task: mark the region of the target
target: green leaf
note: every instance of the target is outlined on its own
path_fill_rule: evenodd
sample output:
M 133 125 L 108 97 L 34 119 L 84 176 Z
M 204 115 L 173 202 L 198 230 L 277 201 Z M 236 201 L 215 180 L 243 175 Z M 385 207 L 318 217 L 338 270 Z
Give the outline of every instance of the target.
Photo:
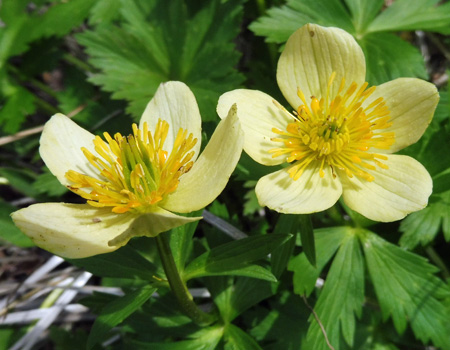
M 276 248 L 292 237 L 292 235 L 286 234 L 271 234 L 269 235 L 263 235 L 253 236 L 224 244 L 209 251 L 199 256 L 188 265 L 185 271 L 184 276 L 187 280 L 195 277 L 212 275 L 217 274 L 221 274 L 245 268 L 251 263 L 264 258 Z
M 84 20 L 88 15 L 90 10 L 95 3 L 91 0 L 72 0 L 68 1 L 62 1 L 49 7 L 47 11 L 42 15 L 38 13 L 26 24 L 31 33 L 31 40 L 35 40 L 39 38 L 53 36 L 63 37 L 74 29 L 73 28 L 82 24 Z
M 88 337 L 88 330 L 83 329 L 68 330 L 54 326 L 50 330 L 50 338 L 52 342 L 52 346 L 54 346 L 54 350 L 76 350 L 85 349 Z M 92 347 L 96 350 L 104 349 L 99 345 Z
M 407 249 L 412 250 L 419 244 L 423 246 L 430 244 L 440 230 L 442 223 L 445 237 L 447 241 L 450 241 L 450 226 L 449 228 L 450 212 L 449 208 L 450 202 L 450 191 L 449 191 L 441 195 L 441 200 L 430 204 L 424 209 L 420 211 L 412 213 L 401 222 L 400 226 L 400 230 L 403 234 L 399 242 L 400 246 Z
M 286 5 L 279 8 L 276 7 L 268 10 L 266 16 L 261 17 L 250 25 L 249 27 L 256 35 L 265 36 L 267 42 L 271 42 L 282 43 L 286 42 L 290 35 L 299 28 L 308 23 L 316 23 L 322 25 L 339 27 L 349 32 L 354 32 L 353 25 L 349 14 L 340 0 L 318 0 L 314 1 L 304 0 L 289 0 Z
M 91 329 L 87 344 L 87 350 L 92 349 L 95 344 L 103 339 L 109 331 L 111 329 L 119 324 L 142 306 L 151 296 L 156 290 L 156 288 L 149 286 L 145 286 L 140 289 L 134 291 L 107 304 L 104 308 L 101 313 L 96 319 Z
M 450 171 L 445 172 L 447 173 L 440 174 L 434 177 L 433 178 L 433 194 L 441 194 L 450 190 Z
M 25 8 L 28 2 L 27 0 L 18 0 L 16 1 L 10 1 L 2 2 L 2 6 L 0 8 L 0 16 L 4 25 L 0 27 L 0 72 L 4 67 L 5 63 L 9 57 L 16 55 L 26 50 L 26 44 L 29 39 L 30 33 L 26 30 L 25 26 L 27 22 L 28 16 L 26 15 Z
M 238 278 L 236 283 L 233 287 L 231 296 L 229 301 L 230 305 L 230 311 L 225 319 L 225 320 L 230 322 L 243 313 L 251 307 L 272 296 L 276 293 L 278 285 L 273 283 L 269 283 L 266 281 L 258 280 L 251 278 L 247 278 Z
M 439 0 L 396 0 L 369 25 L 367 32 L 388 31 L 415 30 L 419 29 L 430 31 L 435 31 L 447 34 L 450 32 L 450 3 L 446 3 L 438 6 Z
M 37 192 L 32 185 L 37 175 L 27 169 L 5 168 L 0 168 L 0 176 L 5 177 L 13 188 L 27 196 L 34 198 L 37 196 Z
M 15 336 L 17 332 L 17 328 L 2 327 L 0 330 L 0 348 L 4 348 L 5 349 L 10 348 L 10 347 L 13 343 Z
M 36 191 L 37 193 L 42 194 L 46 194 L 51 197 L 57 197 L 61 196 L 69 190 L 60 183 L 56 177 L 47 169 L 49 168 L 44 167 L 44 173 L 40 174 L 36 179 L 32 186 Z
M 355 331 L 355 315 L 361 318 L 362 307 L 364 300 L 364 263 L 356 230 L 352 230 L 344 239 L 332 264 L 323 289 L 314 308 L 327 334 L 329 340 L 336 350 L 339 350 L 341 334 L 349 346 L 353 347 Z M 310 321 L 312 322 L 308 331 L 307 338 L 308 349 L 326 349 L 327 347 L 324 335 L 320 327 L 315 318 L 311 314 Z
M 271 298 L 267 300 L 268 307 L 263 310 L 259 310 L 257 322 L 252 323 L 256 326 L 250 330 L 250 334 L 261 344 L 265 344 L 264 349 L 269 350 L 289 349 L 291 350 L 302 349 L 301 344 L 305 343 L 306 334 L 308 322 L 307 321 L 310 311 L 303 302 L 299 301 L 299 297 L 286 290 L 281 290 L 277 292 L 277 298 Z
M 426 146 L 423 152 L 419 155 L 418 160 L 425 166 L 432 177 L 450 169 L 450 165 L 448 161 L 444 161 L 442 160 L 447 159 L 450 152 L 450 132 L 445 129 L 446 128 L 441 128 L 440 130 L 433 134 Z M 443 189 L 445 191 L 445 185 Z
M 384 4 L 384 0 L 345 0 L 345 1 L 352 15 L 352 21 L 357 33 L 363 33 L 367 27 L 377 15 L 381 9 Z
M 211 293 L 215 304 L 219 310 L 221 318 L 225 323 L 230 323 L 237 317 L 243 313 L 251 307 L 272 296 L 276 293 L 278 285 L 276 284 L 250 278 L 240 277 L 236 278 L 230 277 L 219 277 L 221 278 L 206 279 L 206 282 L 208 289 Z
M 232 324 L 228 324 L 225 328 L 224 334 L 225 342 L 224 349 L 227 350 L 263 350 L 254 339 L 244 331 L 240 328 Z
M 386 241 L 369 231 L 364 231 L 360 235 L 366 258 L 368 270 L 374 286 L 384 319 L 392 317 L 397 332 L 401 333 L 405 330 L 408 320 L 416 337 L 424 343 L 431 341 L 438 347 L 449 348 L 450 344 L 450 325 L 448 321 L 449 307 L 443 303 L 443 299 L 450 297 L 450 287 L 433 274 L 437 272 L 437 268 L 431 265 L 422 257 L 404 250 Z
M 316 250 L 315 245 L 314 234 L 310 215 L 300 215 L 299 220 L 299 225 L 301 241 L 303 250 L 309 262 L 315 267 L 316 265 Z
M 11 219 L 10 214 L 14 211 L 18 209 L 0 199 L 0 235 L 1 239 L 11 243 L 17 246 L 25 248 L 34 246 L 34 244 L 30 238 L 29 238 L 16 227 Z
M 368 34 L 358 41 L 362 48 L 365 54 L 367 70 L 366 79 L 371 85 L 377 85 L 401 77 L 417 77 L 427 79 L 428 77 L 423 58 L 419 50 L 415 47 L 393 34 L 387 33 Z
M 119 12 L 121 5 L 122 0 L 97 0 L 91 11 L 89 21 L 90 24 L 101 24 L 110 23 L 119 17 Z
M 298 230 L 299 220 L 298 215 L 286 215 L 280 214 L 276 225 L 274 229 L 274 233 L 277 234 L 288 233 L 293 235 L 293 237 L 282 245 L 273 251 L 271 255 L 271 264 L 272 272 L 278 279 L 286 269 L 288 263 L 292 256 L 296 241 L 296 235 Z
M 80 267 L 81 267 L 97 276 L 106 277 L 113 277 L 131 279 L 139 278 L 145 280 L 151 280 L 156 271 L 156 266 L 146 259 L 135 250 L 128 245 L 127 245 L 113 252 L 82 259 L 66 259 L 74 265 Z
M 314 288 L 318 277 L 325 266 L 342 243 L 346 236 L 352 233 L 352 229 L 348 227 L 336 227 L 334 228 L 326 228 L 315 230 L 315 235 L 317 254 L 317 266 L 315 267 L 310 264 L 305 254 L 306 253 L 301 253 L 291 260 L 288 267 L 289 270 L 294 272 L 293 280 L 295 293 L 301 295 L 310 295 Z
M 223 326 L 219 325 L 216 325 L 211 327 L 205 328 L 190 335 L 191 340 L 184 340 L 168 343 L 170 342 L 153 343 L 134 340 L 129 338 L 126 342 L 126 349 L 153 350 L 214 350 L 223 336 Z
M 207 276 L 240 276 L 247 277 L 264 280 L 270 282 L 276 282 L 277 278 L 266 268 L 255 264 L 238 268 L 227 269 L 223 271 L 198 271 L 199 274 L 193 276 L 189 274 L 188 279 Z
M 194 13 L 188 13 L 185 4 L 179 0 L 169 2 L 158 0 L 146 2 L 135 0 L 122 3 L 121 13 L 124 20 L 120 27 L 109 25 L 101 25 L 94 31 L 87 31 L 77 36 L 77 40 L 86 47 L 92 65 L 101 71 L 91 78 L 92 82 L 113 93 L 112 97 L 116 99 L 125 99 L 129 101 L 128 110 L 136 119 L 140 117 L 150 99 L 161 82 L 172 80 L 179 80 L 184 82 L 194 91 L 204 120 L 213 120 L 217 118 L 213 112 L 220 94 L 232 89 L 242 83 L 244 77 L 234 69 L 240 57 L 231 42 L 238 33 L 242 6 L 240 0 L 233 0 L 225 2 L 218 0 L 211 1 Z
M 80 25 L 87 16 L 94 3 L 92 0 L 80 0 L 62 1 L 58 3 L 54 2 L 50 7 L 48 4 L 42 4 L 34 7 L 34 11 L 27 8 L 29 1 L 19 0 L 5 1 L 0 8 L 0 18 L 5 21 L 6 25 L 0 28 L 0 69 L 8 57 L 20 54 L 26 50 L 29 43 L 44 37 L 54 36 L 61 37 L 67 34 L 76 26 Z
M 0 101 L 4 105 L 0 107 L 0 128 L 6 133 L 14 133 L 19 130 L 27 115 L 34 113 L 36 109 L 34 102 L 35 102 L 35 96 L 26 89 L 19 86 L 14 86 L 10 85 L 7 91 L 2 91 L 5 101 Z
M 262 208 L 259 203 L 256 194 L 255 189 L 256 181 L 246 181 L 243 186 L 245 188 L 250 188 L 244 196 L 243 211 L 244 216 L 249 216 L 253 215 L 258 212 Z
M 176 264 L 179 271 L 183 271 L 188 256 L 192 251 L 193 236 L 198 225 L 198 220 L 178 227 L 171 230 L 170 235 L 170 245 L 173 256 Z M 196 212 L 192 213 L 188 216 L 197 216 L 201 215 L 201 210 Z

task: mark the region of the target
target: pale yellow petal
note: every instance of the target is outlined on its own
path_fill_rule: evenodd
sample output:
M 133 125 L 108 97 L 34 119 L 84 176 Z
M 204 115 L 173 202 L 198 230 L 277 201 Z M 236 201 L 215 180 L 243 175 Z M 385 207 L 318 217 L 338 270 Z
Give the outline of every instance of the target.
M 343 193 L 343 198 L 345 202 L 349 207 L 370 219 L 375 221 L 388 222 L 399 220 L 405 217 L 409 213 L 423 209 L 427 205 L 429 197 L 432 191 L 432 180 L 426 169 L 417 161 L 411 157 L 399 155 L 389 155 L 389 159 L 382 162 L 389 166 L 389 169 L 381 169 L 371 172 L 375 178 L 373 182 L 368 182 L 355 177 L 351 179 L 342 175 Z
M 287 169 L 283 169 L 263 177 L 258 181 L 255 189 L 257 197 L 261 206 L 266 206 L 280 213 L 295 214 L 305 214 L 323 211 L 335 204 L 341 195 L 342 189 L 339 179 L 333 179 L 330 167 L 324 167 L 325 177 L 320 178 L 318 164 L 311 164 L 311 166 L 307 167 L 299 179 L 295 181 L 288 175 Z
M 311 95 L 320 99 L 326 92 L 329 79 L 332 73 L 336 72 L 335 82 L 330 91 L 332 95 L 336 92 L 343 77 L 348 87 L 353 81 L 361 85 L 365 80 L 365 60 L 363 52 L 353 37 L 346 32 L 338 28 L 327 28 L 313 24 L 307 24 L 299 29 L 289 38 L 278 62 L 277 75 L 278 84 L 284 96 L 295 110 L 303 104 L 297 94 L 298 88 L 302 90 L 309 105 Z
M 276 165 L 285 162 L 285 157 L 279 157 L 273 158 L 269 150 L 282 146 L 283 143 L 271 141 L 271 138 L 280 136 L 271 131 L 274 127 L 282 131 L 286 131 L 287 124 L 293 122 L 293 117 L 278 104 L 279 108 L 272 97 L 262 92 L 255 90 L 238 89 L 226 93 L 221 96 L 218 103 L 217 112 L 222 119 L 226 117 L 230 108 L 233 104 L 237 104 L 237 113 L 243 129 L 245 137 L 244 144 L 244 150 L 256 161 L 265 165 Z
M 439 99 L 439 93 L 434 85 L 426 81 L 414 78 L 399 78 L 376 87 L 375 91 L 364 104 L 366 106 L 379 97 L 383 97 L 390 111 L 390 115 L 393 125 L 383 131 L 395 133 L 395 144 L 387 151 L 383 151 L 386 153 L 393 153 L 405 147 L 418 141 L 425 131 L 431 121 Z
M 43 203 L 30 206 L 13 213 L 12 218 L 16 225 L 40 247 L 53 253 L 68 258 L 82 258 L 113 251 L 121 246 L 109 246 L 108 242 L 129 229 L 136 217 L 132 214 L 119 214 L 112 213 L 110 208 L 95 208 L 89 205 L 57 203 Z
M 140 120 L 140 128 L 142 128 L 144 121 L 148 123 L 150 131 L 154 132 L 158 119 L 164 120 L 169 123 L 169 132 L 163 148 L 167 151 L 171 151 L 177 134 L 180 128 L 182 128 L 193 134 L 194 138 L 197 138 L 197 143 L 194 147 L 195 155 L 194 159 L 198 156 L 201 142 L 201 118 L 198 106 L 194 95 L 187 85 L 181 82 L 175 81 L 171 81 L 160 84 L 154 96 L 147 106 Z
M 95 136 L 79 126 L 69 118 L 61 114 L 55 114 L 45 125 L 40 140 L 40 154 L 45 163 L 50 170 L 58 179 L 64 185 L 69 185 L 70 183 L 65 177 L 65 173 L 69 170 L 73 170 L 86 175 L 96 178 L 98 177 L 98 172 L 88 161 L 81 150 L 81 146 L 87 148 L 91 153 L 96 154 L 93 142 Z
M 230 110 L 228 116 L 220 122 L 206 147 L 190 171 L 181 177 L 179 185 L 176 191 L 168 196 L 167 200 L 161 205 L 165 208 L 172 211 L 184 213 L 201 209 L 212 202 L 224 189 L 239 160 L 241 154 L 244 141 L 244 136 L 236 112 L 235 104 Z
M 141 236 L 154 237 L 163 232 L 168 231 L 173 228 L 184 225 L 188 223 L 200 220 L 203 217 L 186 217 L 177 215 L 156 206 L 151 212 L 140 215 L 131 225 L 129 229 L 125 231 L 120 235 L 108 242 L 110 246 L 123 246 L 133 237 Z

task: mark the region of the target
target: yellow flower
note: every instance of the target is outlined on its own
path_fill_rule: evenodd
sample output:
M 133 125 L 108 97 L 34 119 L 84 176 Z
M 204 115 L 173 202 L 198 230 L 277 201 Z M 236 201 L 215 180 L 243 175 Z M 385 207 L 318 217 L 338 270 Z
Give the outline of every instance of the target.
M 32 205 L 11 214 L 15 224 L 39 246 L 58 255 L 70 258 L 80 258 L 113 251 L 125 244 L 134 236 L 154 236 L 173 228 L 202 218 L 178 216 L 171 212 L 186 213 L 201 209 L 213 201 L 224 188 L 239 159 L 242 149 L 243 137 L 235 107 L 231 108 L 229 116 L 220 122 L 209 143 L 199 157 L 201 134 L 201 118 L 195 98 L 190 89 L 182 82 L 169 82 L 160 85 L 154 97 L 149 103 L 138 125 L 133 125 L 133 133 L 128 136 L 104 134 L 105 141 L 80 127 L 64 115 L 56 114 L 46 124 L 40 140 L 40 154 L 47 166 L 63 185 L 87 200 L 87 204 L 45 203 Z
M 435 86 L 422 80 L 411 78 L 400 78 L 376 87 L 369 87 L 365 80 L 365 61 L 363 52 L 351 35 L 338 28 L 325 28 L 311 23 L 299 29 L 289 38 L 278 62 L 277 81 L 281 91 L 295 111 L 289 112 L 271 97 L 260 91 L 239 89 L 223 94 L 218 103 L 218 113 L 223 119 L 232 104 L 237 103 L 238 115 L 245 135 L 244 150 L 256 161 L 265 165 L 277 165 L 287 163 L 284 168 L 261 178 L 257 183 L 256 192 L 260 204 L 280 212 L 298 214 L 322 211 L 334 205 L 342 194 L 345 203 L 352 209 L 373 220 L 385 222 L 399 220 L 409 213 L 424 208 L 432 191 L 432 180 L 423 166 L 413 158 L 393 153 L 415 142 L 421 137 L 432 118 L 439 96 Z

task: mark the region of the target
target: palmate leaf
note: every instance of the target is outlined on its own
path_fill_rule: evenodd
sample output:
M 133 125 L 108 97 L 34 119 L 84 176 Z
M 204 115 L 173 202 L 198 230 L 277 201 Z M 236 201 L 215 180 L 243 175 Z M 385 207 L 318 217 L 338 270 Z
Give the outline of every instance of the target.
M 364 298 L 364 256 L 380 306 L 384 320 L 391 316 L 397 331 L 402 334 L 409 322 L 416 337 L 425 343 L 432 341 L 434 345 L 449 349 L 449 339 L 450 325 L 448 321 L 449 308 L 443 300 L 450 297 L 450 288 L 442 281 L 434 275 L 437 269 L 420 256 L 408 252 L 384 240 L 373 233 L 361 228 L 338 227 L 315 230 L 318 257 L 317 268 L 311 267 L 303 253 L 290 261 L 289 269 L 294 271 L 294 292 L 305 296 L 313 290 L 315 282 L 321 271 L 337 249 L 337 253 L 332 263 L 322 291 L 314 308 L 332 346 L 338 349 L 345 345 L 343 341 L 351 347 L 354 341 L 355 331 L 355 316 L 360 317 Z M 326 340 L 316 321 L 311 316 L 305 349 L 327 349 Z M 361 253 L 361 245 L 364 249 L 364 255 Z
M 261 17 L 250 25 L 250 29 L 258 35 L 266 37 L 266 42 L 284 43 L 294 31 L 307 23 L 315 23 L 325 26 L 342 28 L 354 36 L 365 52 L 367 63 L 367 81 L 373 86 L 400 77 L 414 77 L 427 78 L 424 62 L 419 50 L 407 42 L 392 34 L 388 33 L 375 31 L 371 32 L 366 31 L 367 26 L 371 23 L 384 1 L 379 0 L 345 0 L 348 10 L 340 0 L 321 0 L 312 2 L 305 0 L 290 0 L 285 6 L 270 9 L 265 16 Z
M 450 31 L 450 4 L 448 3 L 438 6 L 439 0 L 396 0 L 371 23 L 367 29 L 369 32 L 384 31 L 417 30 L 418 29 L 441 32 L 447 35 Z
M 4 21 L 4 25 L 0 27 L 0 74 L 0 95 L 0 128 L 7 133 L 13 133 L 18 131 L 26 116 L 35 112 L 36 108 L 35 103 L 36 97 L 26 89 L 15 83 L 6 73 L 8 59 L 22 53 L 27 50 L 30 43 L 39 39 L 52 36 L 61 37 L 67 34 L 75 27 L 82 23 L 87 16 L 93 4 L 92 0 L 73 0 L 66 2 L 55 2 L 50 6 L 46 4 L 37 4 L 33 12 L 26 8 L 30 1 L 16 0 L 3 2 L 0 8 L 0 18 Z
M 347 234 L 341 244 L 331 267 L 323 289 L 314 308 L 327 334 L 328 339 L 335 349 L 339 350 L 341 333 L 347 344 L 353 346 L 355 330 L 355 315 L 360 317 L 364 300 L 364 262 L 357 235 L 355 230 L 348 228 Z M 304 349 L 327 349 L 326 340 L 322 331 L 316 320 L 311 315 L 310 320 L 312 322 L 307 335 L 307 343 Z
M 420 52 L 417 48 L 393 34 L 387 33 L 377 33 L 373 34 L 368 34 L 358 41 L 365 54 L 367 71 L 366 76 L 366 80 L 372 85 L 377 85 L 401 77 L 416 77 L 424 79 L 428 78 L 423 58 Z
M 92 31 L 87 31 L 77 36 L 78 41 L 85 46 L 90 58 L 90 63 L 101 71 L 91 78 L 92 82 L 113 93 L 113 98 L 129 100 L 128 111 L 138 119 L 161 82 L 172 80 L 179 80 L 184 82 L 192 89 L 198 100 L 202 116 L 206 120 L 213 120 L 217 117 L 213 112 L 220 94 L 237 87 L 243 80 L 243 76 L 233 68 L 240 57 L 232 43 L 232 39 L 237 35 L 241 16 L 241 0 L 235 0 L 224 2 L 217 0 L 211 1 L 194 13 L 188 11 L 183 1 L 179 0 L 169 2 L 162 0 L 144 1 L 135 0 L 122 3 L 121 13 L 123 20 L 119 26 L 111 25 L 103 25 Z
M 267 11 L 267 16 L 262 16 L 250 25 L 250 29 L 258 35 L 266 37 L 267 42 L 284 43 L 295 30 L 308 23 L 315 23 L 326 26 L 334 26 L 342 28 L 350 32 L 354 31 L 350 16 L 340 0 L 319 0 L 315 1 L 303 0 L 289 0 L 286 5 L 279 8 L 275 7 Z
M 384 4 L 384 0 L 344 0 L 348 7 L 352 16 L 352 21 L 357 33 L 363 33 L 366 28 L 378 14 Z
M 416 337 L 425 343 L 432 341 L 435 345 L 444 349 L 450 349 L 450 325 L 448 316 L 450 312 L 449 308 L 442 301 L 450 296 L 450 287 L 434 275 L 437 269 L 420 256 L 413 254 L 385 241 L 370 231 L 361 231 L 360 236 L 366 258 L 368 270 L 374 286 L 384 319 L 392 317 L 396 329 L 400 334 L 405 330 L 408 320 Z

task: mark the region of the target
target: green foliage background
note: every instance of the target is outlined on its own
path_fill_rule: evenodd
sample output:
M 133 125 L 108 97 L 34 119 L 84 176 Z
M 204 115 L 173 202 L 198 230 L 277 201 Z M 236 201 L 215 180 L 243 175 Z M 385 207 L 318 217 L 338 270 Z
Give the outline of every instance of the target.
M 211 306 L 220 314 L 220 322 L 205 328 L 196 326 L 180 312 L 166 284 L 156 281 L 154 276 L 164 276 L 152 239 L 137 239 L 114 253 L 70 262 L 101 277 L 101 284 L 119 286 L 126 292 L 124 297 L 96 294 L 81 301 L 98 315 L 90 333 L 75 323 L 69 326 L 78 336 L 75 344 L 68 329 L 54 328 L 48 341 L 57 349 L 101 349 L 100 342 L 116 332 L 122 337 L 107 349 L 284 349 L 321 350 L 330 348 L 316 318 L 320 320 L 334 349 L 384 350 L 424 348 L 428 344 L 440 349 L 450 349 L 450 156 L 450 106 L 448 85 L 441 84 L 439 105 L 434 118 L 424 137 L 403 152 L 422 162 L 433 178 L 434 188 L 428 207 L 396 223 L 382 224 L 369 221 L 339 203 L 325 212 L 313 216 L 316 265 L 306 234 L 299 232 L 300 218 L 293 216 L 282 216 L 259 207 L 253 189 L 257 179 L 271 170 L 257 164 L 244 154 L 225 192 L 207 210 L 250 236 L 237 242 L 209 223 L 192 224 L 172 230 L 170 242 L 179 268 L 191 287 L 207 287 L 211 295 Z M 340 27 L 353 35 L 364 50 L 367 62 L 367 81 L 375 85 L 400 77 L 433 78 L 449 65 L 450 2 L 434 0 L 396 0 L 387 6 L 384 0 L 295 0 L 281 1 L 247 0 L 95 0 L 2 0 L 0 7 L 0 192 L 0 235 L 4 245 L 11 243 L 23 248 L 34 246 L 11 222 L 9 214 L 25 203 L 79 200 L 58 183 L 38 156 L 38 132 L 22 138 L 18 132 L 42 125 L 56 111 L 71 115 L 76 122 L 92 132 L 129 132 L 131 123 L 137 120 L 162 81 L 181 80 L 192 89 L 200 106 L 205 140 L 210 136 L 219 121 L 214 109 L 221 93 L 240 87 L 259 89 L 282 101 L 275 79 L 276 62 L 285 42 L 294 31 L 306 23 Z M 24 329 L 1 330 L 2 343 L 11 345 Z M 436 59 L 423 51 L 423 47 L 434 48 Z M 151 297 L 157 289 L 160 297 Z

